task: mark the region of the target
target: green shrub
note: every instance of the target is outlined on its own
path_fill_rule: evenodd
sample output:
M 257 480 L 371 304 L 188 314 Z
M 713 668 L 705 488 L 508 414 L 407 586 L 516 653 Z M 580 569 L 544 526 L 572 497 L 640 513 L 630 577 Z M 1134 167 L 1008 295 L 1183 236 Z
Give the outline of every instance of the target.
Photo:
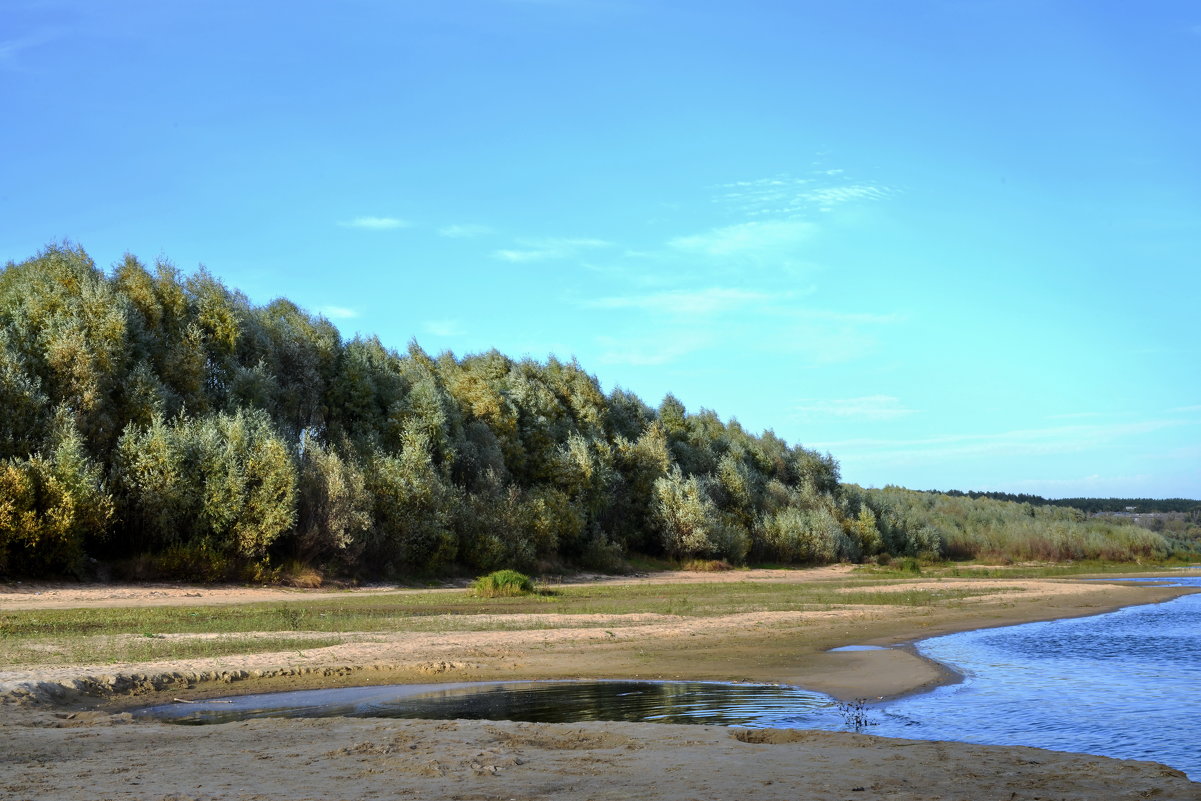
M 474 593 L 481 597 L 506 597 L 526 595 L 534 593 L 534 586 L 531 578 L 517 571 L 505 569 L 497 571 L 481 577 L 476 580 L 473 587 Z

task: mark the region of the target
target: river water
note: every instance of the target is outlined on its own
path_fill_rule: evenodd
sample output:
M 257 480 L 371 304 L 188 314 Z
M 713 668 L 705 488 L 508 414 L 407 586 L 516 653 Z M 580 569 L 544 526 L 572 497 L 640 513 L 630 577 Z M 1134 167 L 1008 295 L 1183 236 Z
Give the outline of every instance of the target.
M 918 642 L 920 652 L 961 672 L 964 681 L 929 692 L 863 708 L 841 705 L 827 696 L 794 687 L 710 682 L 592 681 L 505 682 L 359 687 L 257 695 L 148 708 L 137 714 L 185 723 L 217 723 L 264 716 L 338 716 L 514 720 L 541 722 L 641 721 L 783 728 L 852 729 L 883 736 L 1025 746 L 1164 762 L 1201 781 L 1201 593 L 1160 604 L 1130 607 L 1109 614 L 953 634 Z M 1193 573 L 1173 582 L 1201 587 L 1201 575 Z
M 965 674 L 963 682 L 880 706 L 872 711 L 871 734 L 921 739 L 943 739 L 992 744 L 1020 745 L 1164 762 L 1201 781 L 1201 593 L 1159 604 L 1130 607 L 1103 615 L 973 631 L 933 638 L 918 643 L 918 651 Z M 1187 575 L 1171 582 L 1201 587 L 1200 575 Z

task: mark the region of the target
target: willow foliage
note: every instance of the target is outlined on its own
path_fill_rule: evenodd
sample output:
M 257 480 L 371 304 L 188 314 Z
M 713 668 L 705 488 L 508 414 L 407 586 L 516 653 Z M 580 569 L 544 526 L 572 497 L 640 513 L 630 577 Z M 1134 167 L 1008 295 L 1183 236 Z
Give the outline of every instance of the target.
M 1165 553 L 1163 538 L 1129 526 L 1096 523 L 1067 510 L 842 485 L 834 457 L 786 443 L 770 431 L 756 435 L 706 409 L 691 412 L 671 394 L 655 408 L 620 387 L 608 393 L 576 361 L 513 359 L 498 352 L 429 355 L 415 341 L 399 352 L 370 337 L 344 341 L 332 323 L 282 298 L 259 307 L 203 270 L 187 276 L 163 260 L 149 268 L 130 255 L 105 273 L 80 248 L 66 243 L 0 272 L 0 573 L 85 573 L 95 557 L 116 564 L 151 556 L 185 574 L 214 578 L 239 565 L 259 569 L 290 559 L 362 576 L 532 567 L 569 563 L 608 568 L 634 552 L 680 558 L 758 559 L 802 563 L 865 559 L 881 554 L 934 557 L 991 555 L 1133 558 Z

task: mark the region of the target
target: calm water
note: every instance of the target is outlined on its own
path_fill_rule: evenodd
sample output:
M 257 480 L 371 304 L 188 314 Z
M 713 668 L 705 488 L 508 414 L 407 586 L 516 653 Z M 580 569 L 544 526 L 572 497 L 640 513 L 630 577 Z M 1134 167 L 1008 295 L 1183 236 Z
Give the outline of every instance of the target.
M 1104 615 L 948 635 L 919 642 L 921 652 L 964 673 L 963 683 L 869 708 L 867 733 L 889 736 L 1028 746 L 1164 762 L 1201 781 L 1201 597 L 1200 593 L 1157 605 L 1133 607 Z M 853 714 L 825 695 L 791 687 L 708 682 L 593 681 L 589 682 L 506 682 L 365 687 L 242 696 L 233 699 L 153 707 L 138 713 L 182 723 L 218 723 L 265 716 L 336 716 L 515 720 L 541 722 L 648 721 L 758 727 L 850 729 Z M 1201 587 L 1201 574 L 1193 572 L 1177 583 Z
M 251 695 L 191 704 L 172 704 L 144 709 L 136 714 L 192 724 L 220 723 L 262 717 L 326 717 L 330 716 L 510 720 L 540 722 L 618 721 L 709 724 L 731 726 L 803 728 L 835 728 L 844 720 L 832 700 L 825 695 L 789 686 L 703 682 L 615 681 L 536 681 L 359 687 Z
M 870 733 L 890 736 L 1020 745 L 1164 762 L 1201 781 L 1201 597 L 1199 593 L 1161 604 L 1132 607 L 1105 615 L 969 632 L 924 640 L 917 646 L 924 655 L 950 665 L 966 675 L 964 682 L 873 709 Z M 1172 582 L 1201 587 L 1201 575 L 1192 574 Z

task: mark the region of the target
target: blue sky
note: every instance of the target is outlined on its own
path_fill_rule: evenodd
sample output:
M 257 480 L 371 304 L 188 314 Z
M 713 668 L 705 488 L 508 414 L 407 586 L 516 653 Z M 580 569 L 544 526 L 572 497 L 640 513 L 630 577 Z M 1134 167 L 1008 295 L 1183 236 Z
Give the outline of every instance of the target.
M 78 242 L 105 268 L 130 251 L 148 263 L 165 256 L 186 272 L 201 265 L 260 304 L 282 295 L 331 318 L 347 336 L 373 333 L 400 349 L 414 336 L 427 351 L 464 354 L 494 347 L 512 356 L 576 358 L 609 389 L 622 385 L 656 406 L 665 393 L 839 458 L 844 479 L 866 485 L 1000 490 L 1058 496 L 1201 496 L 1201 277 L 1201 6 L 1191 2 L 1081 0 L 769 2 L 526 0 L 275 2 L 6 0 L 0 13 L 0 259 L 20 261 L 62 238 Z

